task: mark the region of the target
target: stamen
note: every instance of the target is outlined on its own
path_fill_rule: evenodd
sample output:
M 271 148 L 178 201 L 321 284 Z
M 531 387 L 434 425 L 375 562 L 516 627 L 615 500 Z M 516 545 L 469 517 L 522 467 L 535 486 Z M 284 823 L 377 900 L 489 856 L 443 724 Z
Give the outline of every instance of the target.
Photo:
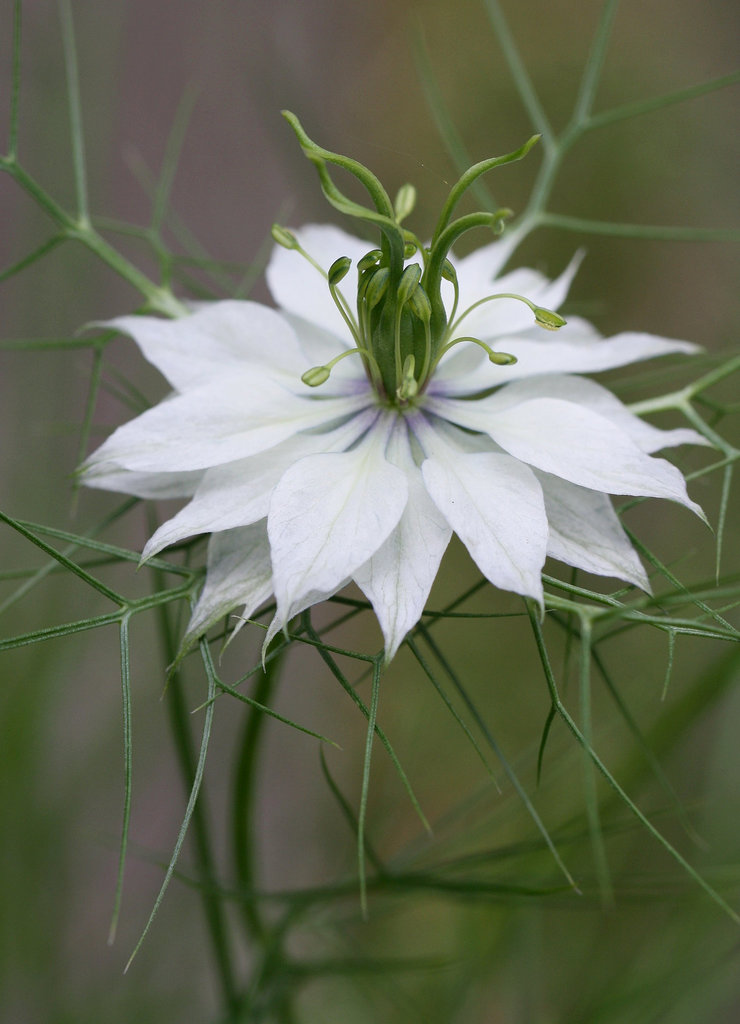
M 303 373 L 301 377 L 302 382 L 310 387 L 318 387 L 327 381 L 334 366 L 343 359 L 352 354 L 359 354 L 373 367 L 378 380 L 380 376 L 380 369 L 372 353 L 364 348 L 356 347 L 342 352 L 331 360 L 327 364 L 313 367 Z
M 409 354 L 405 359 L 403 369 L 401 382 L 396 391 L 396 397 L 402 402 L 407 402 L 418 394 L 418 383 L 414 375 L 415 361 L 413 354 Z
M 394 328 L 395 332 L 395 356 L 396 378 L 400 388 L 403 375 L 401 344 L 401 321 L 404 308 L 418 288 L 422 273 L 421 269 L 418 264 L 412 264 L 404 269 L 397 290 L 397 302 Z
M 413 185 L 407 183 L 402 185 L 397 194 L 394 205 L 394 210 L 396 219 L 399 224 L 412 212 L 416 204 L 417 193 Z
M 457 329 L 462 321 L 476 308 L 488 302 L 500 299 L 512 299 L 522 302 L 532 310 L 537 325 L 549 330 L 558 330 L 568 322 L 558 314 L 543 307 L 536 306 L 533 302 L 524 296 L 516 293 L 497 293 L 479 300 L 466 309 L 464 313 L 450 327 L 451 332 Z
M 552 311 L 542 307 L 534 307 L 533 310 L 537 325 L 547 330 L 557 331 L 568 322 L 558 314 Z
M 486 352 L 491 363 L 502 366 L 515 364 L 518 360 L 513 354 L 502 352 L 497 352 L 493 350 L 485 343 L 481 340 L 471 336 L 464 336 L 455 339 L 444 346 L 439 353 L 430 371 L 432 373 L 443 356 L 447 352 L 453 347 L 463 342 L 468 342 L 476 345 L 481 348 Z

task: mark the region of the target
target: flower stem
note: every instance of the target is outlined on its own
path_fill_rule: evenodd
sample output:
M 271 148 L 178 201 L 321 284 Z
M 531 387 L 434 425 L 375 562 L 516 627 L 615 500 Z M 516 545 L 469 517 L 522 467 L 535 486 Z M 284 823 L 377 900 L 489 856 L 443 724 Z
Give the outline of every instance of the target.
M 236 760 L 232 788 L 232 852 L 238 884 L 243 894 L 242 910 L 248 934 L 253 941 L 264 942 L 267 930 L 253 895 L 255 875 L 255 850 L 254 841 L 257 831 L 254 826 L 257 772 L 257 758 L 266 717 L 255 708 L 250 708 L 246 715 L 242 736 Z M 263 705 L 269 702 L 279 673 L 281 658 L 275 655 L 266 665 L 265 671 L 260 675 L 253 697 L 256 702 Z
M 204 793 L 201 789 L 200 797 L 193 810 L 192 827 L 198 875 L 202 883 L 201 898 L 228 1019 L 236 1020 L 239 1005 L 228 935 L 222 903 L 214 887 L 216 875 L 210 840 Z M 169 678 L 167 690 L 167 702 L 173 739 L 186 793 L 191 788 L 195 773 L 196 757 L 189 725 L 189 713 L 183 694 L 180 674 L 176 669 Z M 167 665 L 172 664 L 177 654 L 177 648 L 168 610 L 163 604 L 158 609 Z

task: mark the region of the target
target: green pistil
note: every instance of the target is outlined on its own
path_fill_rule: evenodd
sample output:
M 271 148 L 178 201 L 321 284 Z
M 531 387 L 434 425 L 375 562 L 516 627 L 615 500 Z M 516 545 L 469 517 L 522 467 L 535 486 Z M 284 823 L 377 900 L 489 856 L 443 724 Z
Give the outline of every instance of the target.
M 300 252 L 327 280 L 332 298 L 357 345 L 324 365 L 307 370 L 302 379 L 311 388 L 325 383 L 337 361 L 355 352 L 361 356 L 366 374 L 380 401 L 400 408 L 412 403 L 426 387 L 441 358 L 454 346 L 467 341 L 483 349 L 492 363 L 504 366 L 516 362 L 514 355 L 496 352 L 478 338 L 455 335 L 460 322 L 476 307 L 495 298 L 509 298 L 526 303 L 533 312 L 537 325 L 555 331 L 566 323 L 561 316 L 511 292 L 483 298 L 456 319 L 459 301 L 458 277 L 448 257 L 452 246 L 465 232 L 482 226 L 499 236 L 512 212 L 504 207 L 493 213 L 477 212 L 454 218 L 455 208 L 468 189 L 482 175 L 499 166 L 522 159 L 538 139 L 536 135 L 515 152 L 476 163 L 455 182 L 445 202 L 429 249 L 424 247 L 417 236 L 402 226 L 402 221 L 413 211 L 417 195 L 412 185 L 402 185 L 393 204 L 378 178 L 359 162 L 320 147 L 310 139 L 295 115 L 284 112 L 306 156 L 316 167 L 325 197 L 336 210 L 380 231 L 380 246 L 368 252 L 358 263 L 356 317 L 339 287 L 352 265 L 348 257 L 339 257 L 326 273 L 301 247 L 293 233 L 275 225 L 272 236 L 282 246 Z M 345 195 L 332 179 L 335 167 L 351 174 L 364 188 L 370 204 L 365 206 Z M 442 280 L 452 283 L 454 299 L 449 317 L 442 299 Z

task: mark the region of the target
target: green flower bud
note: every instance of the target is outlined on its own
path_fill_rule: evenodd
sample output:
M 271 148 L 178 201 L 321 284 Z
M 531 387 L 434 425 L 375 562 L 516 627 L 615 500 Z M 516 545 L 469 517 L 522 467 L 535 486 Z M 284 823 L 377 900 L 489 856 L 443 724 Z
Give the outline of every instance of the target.
M 357 265 L 359 274 L 377 265 L 382 257 L 382 251 L 379 249 L 374 249 L 361 258 Z
M 414 377 L 415 361 L 413 354 L 409 354 L 404 361 L 401 383 L 397 389 L 396 394 L 399 400 L 404 402 L 413 398 L 418 392 L 418 383 Z
M 503 366 L 517 363 L 517 357 L 511 354 L 502 352 L 496 352 L 491 350 L 489 353 L 489 361 L 494 364 Z
M 406 303 L 416 289 L 421 278 L 421 269 L 416 263 L 404 268 L 398 288 L 397 292 L 399 303 L 402 305 Z
M 310 387 L 317 387 L 328 381 L 330 374 L 330 369 L 326 366 L 317 366 L 308 370 L 302 374 L 301 379 L 303 383 Z
M 340 283 L 349 271 L 352 262 L 349 257 L 343 256 L 334 261 L 328 272 L 328 280 L 330 285 L 334 287 Z
M 413 211 L 416 203 L 416 190 L 413 185 L 407 183 L 402 185 L 397 194 L 394 205 L 396 219 L 399 223 Z
M 372 310 L 381 300 L 387 291 L 390 272 L 387 267 L 380 267 L 372 276 L 367 285 L 365 292 L 365 298 L 368 308 Z
M 442 265 L 441 277 L 449 282 L 454 284 L 458 278 L 454 267 L 449 259 L 445 258 Z
M 273 239 L 276 243 L 289 250 L 296 250 L 299 246 L 298 241 L 293 233 L 279 225 L 275 223 L 271 227 L 271 234 Z
M 534 307 L 533 310 L 537 325 L 547 330 L 555 331 L 558 330 L 568 322 L 565 319 L 553 311 L 540 307 Z
M 431 321 L 432 309 L 430 301 L 422 286 L 418 285 L 408 300 L 409 307 L 417 318 L 427 325 Z

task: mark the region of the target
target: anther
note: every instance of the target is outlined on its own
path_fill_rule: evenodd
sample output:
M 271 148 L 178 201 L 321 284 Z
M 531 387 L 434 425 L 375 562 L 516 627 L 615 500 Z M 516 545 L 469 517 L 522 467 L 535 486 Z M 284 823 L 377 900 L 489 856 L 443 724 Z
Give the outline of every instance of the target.
M 351 258 L 344 256 L 334 261 L 329 269 L 327 277 L 330 287 L 335 287 L 341 282 L 348 272 L 351 266 Z
M 271 226 L 271 234 L 274 241 L 281 246 L 289 250 L 294 250 L 299 248 L 299 244 L 294 234 L 276 223 Z
M 567 321 L 557 313 L 542 307 L 533 307 L 533 311 L 537 325 L 547 330 L 555 331 L 566 325 Z
M 396 219 L 399 224 L 406 217 L 413 211 L 416 203 L 416 190 L 413 185 L 408 183 L 401 186 L 397 194 L 394 205 L 394 210 Z

